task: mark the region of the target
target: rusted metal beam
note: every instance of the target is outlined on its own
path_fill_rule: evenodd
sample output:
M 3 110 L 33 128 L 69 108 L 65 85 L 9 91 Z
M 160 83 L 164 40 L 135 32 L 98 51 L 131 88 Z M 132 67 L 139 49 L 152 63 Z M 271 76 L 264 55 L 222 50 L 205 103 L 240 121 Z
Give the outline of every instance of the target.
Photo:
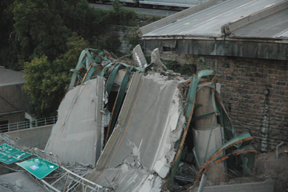
M 239 136 L 232 139 L 225 144 L 213 155 L 205 162 L 199 170 L 196 180 L 196 182 L 199 181 L 201 174 L 207 165 L 209 165 L 216 157 L 227 149 L 233 146 L 234 146 L 239 143 L 243 143 L 244 141 L 248 141 L 253 139 L 249 133 L 244 133 L 240 135 Z
M 241 150 L 238 150 L 231 153 L 233 154 L 230 154 L 220 158 L 221 159 L 218 159 L 212 163 L 206 168 L 205 169 L 203 172 L 206 173 L 207 173 L 207 172 L 211 167 L 217 163 L 227 159 L 232 156 L 236 156 L 242 154 L 251 152 L 256 153 L 255 149 L 245 149 Z

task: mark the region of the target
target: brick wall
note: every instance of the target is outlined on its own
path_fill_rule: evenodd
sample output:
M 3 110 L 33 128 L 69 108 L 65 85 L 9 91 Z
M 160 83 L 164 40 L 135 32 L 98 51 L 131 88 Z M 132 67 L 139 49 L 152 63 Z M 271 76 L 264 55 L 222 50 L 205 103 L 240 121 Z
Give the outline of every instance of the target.
M 272 149 L 282 141 L 288 142 L 288 61 L 252 59 L 228 57 L 210 56 L 203 56 L 206 65 L 211 69 L 215 71 L 218 79 L 218 82 L 221 83 L 221 93 L 222 99 L 233 121 L 233 123 L 238 133 L 249 131 L 254 137 L 254 144 L 255 148 L 261 151 L 264 151 Z M 175 60 L 182 64 L 193 64 L 197 65 L 197 69 L 202 70 L 198 60 L 200 56 L 182 55 L 173 54 L 168 52 L 162 54 L 162 59 L 169 60 Z

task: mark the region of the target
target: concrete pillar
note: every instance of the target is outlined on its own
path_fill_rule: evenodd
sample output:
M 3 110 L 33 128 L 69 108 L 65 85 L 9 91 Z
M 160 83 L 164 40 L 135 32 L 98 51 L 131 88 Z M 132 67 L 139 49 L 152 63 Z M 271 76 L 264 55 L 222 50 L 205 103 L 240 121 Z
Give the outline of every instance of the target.
M 222 128 L 217 123 L 217 119 L 215 115 L 212 115 L 205 118 L 198 120 L 197 119 L 194 123 L 193 136 L 195 149 L 200 163 L 201 167 L 207 159 L 213 154 L 214 154 L 216 150 L 222 146 Z M 196 97 L 196 105 L 203 105 L 196 108 L 194 112 L 194 117 L 198 117 L 211 112 L 214 112 L 214 109 L 212 101 L 212 89 L 209 87 L 203 87 L 197 92 Z M 223 162 L 219 162 L 209 169 L 208 176 L 207 180 L 214 184 L 218 184 L 221 182 L 225 181 L 225 176 L 226 170 Z M 211 131 L 211 137 L 210 136 L 210 131 L 213 123 L 212 133 Z M 207 149 L 207 154 L 205 153 Z M 210 141 L 209 142 L 209 137 L 210 137 Z

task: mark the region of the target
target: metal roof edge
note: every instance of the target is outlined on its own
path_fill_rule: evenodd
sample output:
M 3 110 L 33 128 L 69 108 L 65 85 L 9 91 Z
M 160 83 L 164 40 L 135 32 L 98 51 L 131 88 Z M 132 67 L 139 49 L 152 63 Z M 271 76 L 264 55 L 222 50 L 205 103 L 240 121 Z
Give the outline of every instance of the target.
M 18 82 L 8 83 L 0 84 L 0 87 L 8 86 L 13 85 L 25 84 L 27 82 L 24 81 L 20 81 L 22 82 Z

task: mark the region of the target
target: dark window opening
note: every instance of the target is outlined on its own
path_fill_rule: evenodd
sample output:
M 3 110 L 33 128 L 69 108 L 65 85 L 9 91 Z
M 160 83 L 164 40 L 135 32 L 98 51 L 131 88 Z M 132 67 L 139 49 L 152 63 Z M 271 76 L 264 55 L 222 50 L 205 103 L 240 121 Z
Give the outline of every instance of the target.
M 9 124 L 8 120 L 3 120 L 1 121 L 0 122 L 0 132 L 8 132 L 8 122 Z
M 163 52 L 168 52 L 177 50 L 174 48 L 176 47 L 169 47 L 163 46 Z
M 114 129 L 114 127 L 116 124 L 120 111 L 121 108 L 123 104 L 124 98 L 125 100 L 126 93 L 125 93 L 123 98 L 121 102 L 120 100 L 120 106 L 116 106 L 116 102 L 118 98 L 118 92 L 116 91 L 111 91 L 109 96 L 108 97 L 108 103 L 104 106 L 106 114 L 105 115 L 104 131 L 105 139 L 105 144 L 106 144 Z M 119 109 L 118 110 L 118 111 L 115 110 Z

